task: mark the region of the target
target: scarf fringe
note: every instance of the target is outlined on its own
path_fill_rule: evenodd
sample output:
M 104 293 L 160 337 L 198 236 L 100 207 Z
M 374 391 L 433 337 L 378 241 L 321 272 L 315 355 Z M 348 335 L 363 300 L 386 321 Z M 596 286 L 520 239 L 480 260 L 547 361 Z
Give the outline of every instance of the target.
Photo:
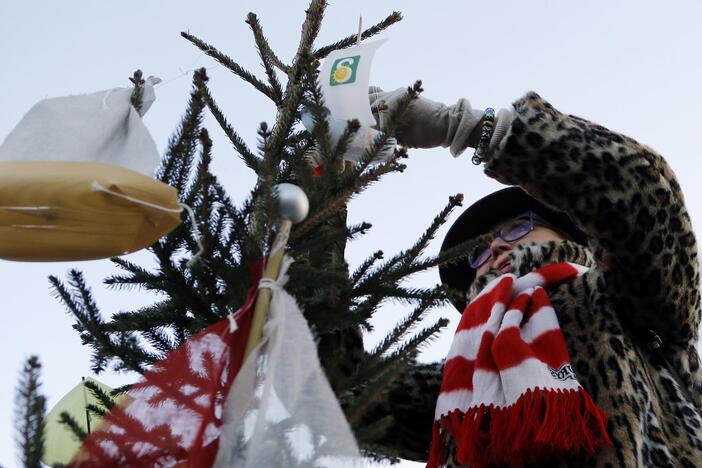
M 577 390 L 563 391 L 536 389 L 526 391 L 512 406 L 501 408 L 480 406 L 469 409 L 467 413 L 453 411 L 434 422 L 430 456 L 427 464 L 427 468 L 437 468 L 445 466 L 447 458 L 446 437 L 450 436 L 455 442 L 455 461 L 476 468 L 486 467 L 492 464 L 518 466 L 524 463 L 538 463 L 548 458 L 584 452 L 591 455 L 599 448 L 613 445 L 606 432 L 607 416 L 595 404 L 582 387 Z

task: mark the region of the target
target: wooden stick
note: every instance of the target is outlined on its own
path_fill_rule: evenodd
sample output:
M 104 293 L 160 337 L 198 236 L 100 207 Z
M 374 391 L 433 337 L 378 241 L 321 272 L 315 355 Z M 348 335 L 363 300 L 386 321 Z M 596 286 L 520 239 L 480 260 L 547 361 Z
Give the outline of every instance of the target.
M 251 352 L 261 340 L 263 328 L 267 317 L 271 296 L 271 290 L 268 288 L 261 288 L 258 292 L 250 332 L 244 354 L 244 360 L 246 360 Z M 277 279 L 292 224 L 291 220 L 283 219 L 281 222 L 273 244 L 273 250 L 269 256 L 263 276 L 263 278 Z
M 359 22 L 357 38 L 357 45 L 360 45 L 362 37 L 362 15 L 359 15 Z

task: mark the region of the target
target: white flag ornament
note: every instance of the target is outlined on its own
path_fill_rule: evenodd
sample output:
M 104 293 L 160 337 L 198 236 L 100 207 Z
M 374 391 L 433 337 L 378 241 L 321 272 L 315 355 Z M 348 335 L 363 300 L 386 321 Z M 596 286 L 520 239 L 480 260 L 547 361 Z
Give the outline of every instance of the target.
M 215 468 L 235 467 L 244 468 L 305 466 L 310 467 L 359 468 L 363 466 L 354 437 L 319 362 L 316 347 L 307 323 L 294 299 L 282 287 L 287 278 L 285 272 L 292 260 L 285 256 L 278 281 L 268 280 L 260 286 L 272 289 L 272 300 L 262 339 L 242 367 L 231 387 L 226 400 Z
M 359 162 L 365 151 L 370 148 L 376 137 L 382 133 L 375 129 L 376 121 L 371 110 L 368 94 L 371 63 L 376 51 L 387 39 L 361 44 L 345 49 L 332 52 L 325 60 L 322 66 L 319 77 L 325 104 L 329 113 L 327 117 L 332 143 L 336 145 L 346 129 L 349 120 L 357 119 L 361 126 L 350 140 L 344 156 L 344 160 Z M 312 131 L 314 124 L 311 112 L 303 108 L 301 121 L 307 130 Z M 378 160 L 384 160 L 393 155 L 392 151 L 385 150 L 379 155 Z M 390 146 L 395 143 L 395 139 L 389 139 Z
M 375 126 L 376 122 L 371 110 L 368 98 L 368 91 L 371 65 L 375 52 L 387 39 L 364 43 L 345 49 L 334 51 L 324 60 L 319 76 L 326 107 L 330 110 L 332 118 L 343 120 L 357 119 L 364 126 Z
M 154 179 L 154 173 L 160 159 L 155 143 L 131 102 L 132 88 L 114 88 L 92 94 L 68 96 L 42 100 L 33 106 L 0 146 L 0 258 L 24 261 L 68 261 L 104 258 L 135 251 L 150 245 L 179 224 L 182 209 L 175 189 Z M 147 110 L 155 98 L 153 86 L 161 80 L 150 78 L 144 83 L 141 115 Z

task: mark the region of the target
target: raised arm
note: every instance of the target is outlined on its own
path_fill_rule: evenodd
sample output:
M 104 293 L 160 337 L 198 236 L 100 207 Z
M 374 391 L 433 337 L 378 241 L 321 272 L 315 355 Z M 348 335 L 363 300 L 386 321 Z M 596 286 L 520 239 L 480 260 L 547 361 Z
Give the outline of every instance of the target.
M 639 331 L 652 329 L 668 344 L 684 345 L 697 340 L 700 299 L 696 241 L 679 184 L 665 160 L 651 149 L 629 138 L 582 119 L 561 113 L 535 93 L 530 93 L 514 104 L 514 117 L 505 135 L 488 155 L 485 165 L 486 174 L 506 184 L 519 185 L 533 196 L 550 205 L 569 213 L 580 227 L 592 238 L 591 245 L 599 266 L 604 272 L 609 294 L 617 301 L 624 321 Z

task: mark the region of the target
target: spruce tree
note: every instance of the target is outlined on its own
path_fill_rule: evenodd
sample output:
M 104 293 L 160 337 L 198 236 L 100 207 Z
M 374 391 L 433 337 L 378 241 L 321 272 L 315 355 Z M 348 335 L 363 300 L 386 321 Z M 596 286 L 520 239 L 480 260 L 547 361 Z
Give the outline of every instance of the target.
M 242 306 L 252 279 L 250 266 L 268 255 L 276 230 L 274 185 L 287 181 L 302 187 L 311 202 L 309 218 L 293 228 L 286 252 L 295 259 L 286 288 L 296 298 L 317 340 L 320 361 L 362 448 L 368 456 L 393 458 L 398 456 L 378 442 L 393 422 L 391 414 L 375 421 L 367 415 L 388 395 L 387 389 L 414 364 L 417 353 L 448 323 L 444 318 L 417 330 L 429 310 L 447 303 L 455 293 L 442 286 L 419 288 L 407 284 L 410 276 L 464 256 L 470 247 L 468 242 L 438 256 L 427 256 L 424 250 L 454 208 L 461 205 L 462 195 L 453 196 L 412 246 L 387 258 L 382 251 L 371 252 L 363 263 L 352 269 L 345 260 L 345 245 L 371 228 L 369 223 L 347 225 L 347 203 L 385 175 L 404 171 L 407 148 L 395 147 L 393 137 L 411 101 L 422 91 L 419 81 L 408 87 L 405 99 L 383 124 L 382 131 L 356 164 L 343 160 L 351 137 L 359 130 L 359 121 L 351 121 L 336 144 L 331 137 L 322 95 L 317 79 L 319 62 L 331 52 L 356 44 L 356 33 L 321 48 L 314 45 L 327 4 L 324 0 L 312 0 L 308 7 L 294 58 L 287 64 L 272 49 L 254 12 L 246 17 L 263 67 L 262 77 L 244 68 L 223 52 L 190 32 L 182 32 L 184 38 L 270 99 L 278 111 L 274 122 L 257 127 L 258 146 L 251 149 L 228 121 L 210 90 L 205 68 L 196 71 L 185 113 L 169 142 L 156 178 L 178 189 L 181 201 L 193 208 L 205 250 L 200 261 L 189 267 L 188 259 L 198 248 L 198 240 L 186 222 L 148 248 L 156 260 L 156 267 L 144 267 L 121 257 L 111 259 L 117 271 L 102 281 L 107 287 L 156 291 L 161 299 L 146 307 L 107 316 L 100 311 L 80 270 L 70 270 L 67 279 L 49 278 L 55 292 L 75 319 L 74 327 L 84 344 L 92 349 L 92 371 L 98 374 L 108 369 L 142 373 L 198 331 L 221 320 Z M 245 200 L 232 201 L 216 174 L 211 172 L 212 142 L 202 120 L 207 111 L 214 117 L 244 165 L 256 174 L 256 183 Z M 371 330 L 370 320 L 387 301 L 407 303 L 409 311 L 374 349 L 364 351 L 362 333 Z M 402 19 L 395 11 L 384 20 L 361 32 L 364 39 L 374 36 Z M 139 107 L 143 82 L 140 70 L 130 79 L 134 83 L 133 104 Z M 299 124 L 303 107 L 314 115 L 314 130 L 308 132 Z M 64 414 L 64 422 L 82 437 L 86 434 L 80 424 Z M 393 155 L 381 162 L 377 156 L 388 151 Z M 108 406 L 110 396 L 100 395 Z

